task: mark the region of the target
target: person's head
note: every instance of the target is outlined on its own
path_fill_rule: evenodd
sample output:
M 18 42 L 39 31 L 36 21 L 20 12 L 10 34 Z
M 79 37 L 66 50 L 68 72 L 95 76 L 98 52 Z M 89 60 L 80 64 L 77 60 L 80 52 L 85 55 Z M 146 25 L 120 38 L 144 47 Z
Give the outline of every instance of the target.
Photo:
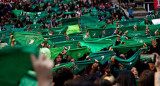
M 64 83 L 64 86 L 95 86 L 94 83 L 90 82 L 92 81 L 87 80 L 80 78 L 82 79 L 77 79 L 69 80 Z
M 56 57 L 55 62 L 56 63 L 62 62 L 61 61 L 63 57 L 63 56 L 64 55 L 60 54 Z
M 70 61 L 70 62 L 74 62 L 76 60 L 72 58 Z
M 78 8 L 78 11 L 81 11 L 81 8 Z
M 5 19 L 3 18 L 5 17 L 1 16 L 1 20 Z
M 155 68 L 155 64 L 152 62 L 150 62 L 148 63 L 149 67 L 150 70 L 154 70 Z
M 124 69 L 125 67 L 123 64 L 119 63 L 118 64 L 118 65 L 120 69 Z
M 106 69 L 105 73 L 106 77 L 105 75 L 104 79 L 107 80 L 113 84 L 115 82 L 115 78 L 114 77 L 111 73 L 111 71 L 109 67 L 108 69 Z
M 72 79 L 73 79 L 73 74 L 72 70 L 66 67 L 62 67 L 62 68 L 56 70 L 55 74 L 53 74 L 53 81 L 55 84 L 55 86 L 63 86 L 65 81 Z
M 144 70 L 140 76 L 138 86 L 154 86 L 154 72 L 150 70 L 145 70 L 145 72 Z
M 138 72 L 136 68 L 134 67 L 133 66 L 131 70 L 135 77 L 136 79 L 138 76 Z
M 79 9 L 77 8 L 79 7 L 75 5 L 75 10 Z
M 145 23 L 146 24 L 148 24 L 148 20 L 146 18 Z
M 111 19 L 108 19 L 107 22 L 108 24 L 112 23 Z
M 111 76 L 111 70 L 109 68 L 105 70 L 105 75 L 110 76 Z
M 98 79 L 94 81 L 95 86 L 112 86 L 111 82 L 105 79 Z
M 19 22 L 18 24 L 18 28 L 22 27 L 21 26 Z
M 113 13 L 116 13 L 116 9 L 115 10 L 114 8 Z
M 118 83 L 119 84 L 121 85 L 119 86 L 136 86 L 136 83 L 134 75 L 131 71 L 127 70 L 123 70 L 125 71 L 122 71 L 119 75 L 116 80 Z

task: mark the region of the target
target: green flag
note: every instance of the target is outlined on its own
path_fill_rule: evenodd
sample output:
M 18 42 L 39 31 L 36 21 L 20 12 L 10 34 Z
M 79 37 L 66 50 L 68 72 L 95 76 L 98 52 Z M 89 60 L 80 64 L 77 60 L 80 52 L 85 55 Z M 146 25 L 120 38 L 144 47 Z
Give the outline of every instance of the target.
M 28 14 L 32 20 L 35 16 L 36 16 L 37 12 L 26 12 L 26 14 Z
M 131 40 L 126 40 L 122 41 L 126 44 L 120 44 L 117 46 L 112 46 L 113 49 L 116 50 L 120 51 L 122 53 L 127 53 L 130 49 L 131 51 L 131 49 L 135 51 L 136 50 L 143 47 L 144 43 L 148 44 L 151 43 L 151 39 L 129 39 Z
M 38 17 L 41 19 L 45 18 L 46 16 L 47 18 L 48 11 L 40 11 L 42 12 L 37 12 Z
M 48 35 L 49 30 L 46 28 L 42 30 L 38 30 L 40 31 L 42 35 Z
M 127 35 L 125 36 L 133 38 L 136 37 L 142 36 L 146 36 L 146 32 L 144 31 L 128 31 Z
M 55 12 L 59 10 L 61 8 L 57 7 L 54 7 L 50 9 L 54 11 L 55 11 Z
M 150 25 L 148 26 L 151 33 L 153 33 L 158 29 L 159 30 L 160 29 L 160 25 Z
M 85 16 L 81 16 L 80 22 L 82 26 L 83 29 L 84 25 L 87 25 L 87 23 L 98 23 L 99 22 L 99 18 L 97 16 L 93 16 L 83 15 Z
M 5 47 L 7 48 L 0 49 L 0 65 L 4 65 L 1 68 L 0 77 L 1 75 L 0 81 L 0 85 L 3 86 L 17 86 L 18 84 L 18 83 L 22 77 L 26 74 L 28 70 L 32 68 L 32 64 L 30 58 L 30 53 L 34 53 L 35 51 L 35 49 L 30 47 Z
M 44 24 L 32 24 L 30 25 L 29 26 L 35 31 L 36 31 Z
M 128 20 L 126 21 L 120 21 L 119 23 L 124 26 L 133 25 L 139 25 L 139 20 Z
M 10 37 L 6 37 L 8 38 L 0 38 L 1 43 L 8 43 L 9 45 L 9 41 Z
M 51 28 L 50 27 L 51 31 L 53 31 L 53 34 L 64 34 L 66 32 L 67 26 L 63 26 L 63 27 Z
M 149 44 L 151 43 L 151 38 L 145 38 L 147 37 L 143 38 L 138 38 L 134 39 L 122 40 L 122 42 L 125 42 L 127 44 L 133 44 L 138 43 L 136 44 L 140 43 L 144 43 Z
M 103 28 L 105 26 L 105 22 L 99 22 L 97 23 L 87 23 L 86 27 L 87 25 L 87 28 Z
M 106 48 L 112 45 L 112 41 L 109 39 L 99 39 L 97 40 L 84 41 L 80 41 L 80 45 L 83 46 L 85 46 L 90 48 L 92 52 L 96 52 L 101 50 L 102 49 Z
M 38 5 L 39 4 L 36 4 L 29 6 L 33 9 L 35 9 Z
M 52 48 L 50 49 L 51 55 L 51 59 L 54 60 L 55 60 L 55 59 L 64 49 L 64 47 L 60 47 L 56 48 Z
M 14 33 L 14 36 L 13 36 L 15 40 L 19 42 L 22 46 L 33 46 L 37 47 L 39 45 L 43 42 L 44 42 L 44 39 L 42 35 L 38 34 L 31 33 L 25 32 L 18 32 Z
M 66 41 L 66 37 L 68 36 L 65 35 L 54 35 L 54 37 L 51 37 L 47 39 L 54 43 L 65 41 Z
M 106 28 L 105 31 L 105 36 L 104 34 L 105 37 L 108 36 L 112 35 L 116 29 L 117 28 Z
M 64 0 L 60 3 L 66 4 L 70 4 L 68 3 L 75 1 L 73 0 Z
M 36 75 L 34 71 L 28 71 L 28 72 L 20 81 L 20 82 L 19 86 L 38 86 L 38 84 L 36 79 Z
M 125 26 L 120 28 L 120 31 L 124 32 L 128 30 L 129 31 L 134 31 L 134 25 L 129 25 L 131 26 Z M 137 31 L 145 31 L 146 29 L 145 30 L 146 26 L 144 25 L 136 25 L 137 27 Z
M 3 27 L 10 31 L 11 29 L 11 27 L 12 29 L 14 25 L 6 25 Z
M 78 24 L 78 18 L 77 17 L 75 18 L 68 18 L 70 19 L 66 18 L 63 18 L 62 20 L 62 24 L 63 26 L 68 25 L 74 25 Z
M 70 34 L 77 33 L 81 32 L 80 31 L 78 23 L 77 25 L 74 25 L 68 26 L 67 32 L 65 32 L 69 35 Z
M 138 60 L 138 58 L 141 53 L 141 50 L 143 49 L 139 49 L 133 56 L 128 59 L 122 59 L 116 56 L 114 58 L 123 65 L 128 68 L 132 68 L 136 63 Z
M 13 15 L 19 16 L 25 11 L 23 10 L 13 10 L 11 11 L 15 14 Z
M 67 47 L 68 50 L 76 48 L 78 48 L 78 42 L 80 41 L 65 41 L 61 42 L 58 42 L 53 45 L 56 47 Z
M 116 24 L 107 24 L 105 28 L 105 29 L 112 28 L 116 28 L 117 27 Z
M 83 57 L 84 54 L 89 53 L 90 53 L 90 51 L 87 47 L 84 47 L 80 48 L 70 49 L 69 52 L 68 50 L 66 54 L 70 56 L 76 60 L 77 60 L 82 57 Z
M 104 29 L 102 28 L 97 29 L 87 28 L 89 32 L 89 34 L 91 37 L 92 38 L 100 38 L 102 35 L 102 33 Z
M 68 35 L 70 40 L 74 40 L 72 41 L 77 40 L 83 40 L 83 35 L 79 34 L 71 34 L 69 35 Z
M 64 67 L 72 68 L 70 67 L 72 67 L 74 63 L 72 62 L 68 62 L 70 63 L 63 64 L 59 65 L 61 66 L 55 67 L 51 70 L 54 72 L 58 69 Z
M 12 28 L 11 31 L 17 32 L 21 32 L 25 30 L 27 28 L 25 27 L 21 28 Z
M 0 35 L 3 36 L 1 35 L 10 36 L 11 31 L 0 31 Z
M 91 58 L 99 61 L 102 65 L 106 63 L 113 55 L 114 55 L 116 54 L 112 51 L 99 51 L 101 52 L 91 53 L 89 56 L 89 58 Z
M 95 62 L 94 60 L 83 60 L 81 61 L 75 61 L 74 72 L 74 74 L 77 74 L 85 68 L 86 66 Z
M 76 12 L 72 11 L 68 11 L 70 12 L 64 12 L 64 14 L 76 14 Z

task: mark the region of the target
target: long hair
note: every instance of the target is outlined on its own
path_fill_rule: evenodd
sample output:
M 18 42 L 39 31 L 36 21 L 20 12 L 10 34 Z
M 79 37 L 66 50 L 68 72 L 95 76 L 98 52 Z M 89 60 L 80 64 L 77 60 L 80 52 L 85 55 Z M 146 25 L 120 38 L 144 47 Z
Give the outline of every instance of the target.
M 154 71 L 149 70 L 145 70 L 145 72 L 144 70 L 140 76 L 138 86 L 154 86 Z
M 136 83 L 134 75 L 131 71 L 127 70 L 123 70 L 125 71 L 122 71 L 119 75 L 116 80 L 120 86 L 136 86 Z

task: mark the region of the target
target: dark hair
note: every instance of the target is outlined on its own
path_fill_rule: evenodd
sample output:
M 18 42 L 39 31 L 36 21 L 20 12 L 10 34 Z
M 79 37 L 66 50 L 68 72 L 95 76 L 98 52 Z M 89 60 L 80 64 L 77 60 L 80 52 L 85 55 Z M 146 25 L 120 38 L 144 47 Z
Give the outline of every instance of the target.
M 95 86 L 93 82 L 85 79 L 82 77 L 75 79 L 66 81 L 64 84 L 64 86 Z
M 119 75 L 116 80 L 118 83 L 119 84 L 121 85 L 119 86 L 136 86 L 136 83 L 134 75 L 131 71 L 127 70 L 123 70 L 125 71 L 122 71 Z
M 144 70 L 140 76 L 138 86 L 154 86 L 154 71 L 149 70 L 145 70 L 145 72 Z
M 98 79 L 94 81 L 95 86 L 112 86 L 111 82 L 107 80 L 103 79 Z
M 72 70 L 66 67 L 62 67 L 62 68 L 56 70 L 56 72 L 53 76 L 53 81 L 55 84 L 55 86 L 63 86 L 64 82 L 70 79 L 73 79 L 73 74 Z

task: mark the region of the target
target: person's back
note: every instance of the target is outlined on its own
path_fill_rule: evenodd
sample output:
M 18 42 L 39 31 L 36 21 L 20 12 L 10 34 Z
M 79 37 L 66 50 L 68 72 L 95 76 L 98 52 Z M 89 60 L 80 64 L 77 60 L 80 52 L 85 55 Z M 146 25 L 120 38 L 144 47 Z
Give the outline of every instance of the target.
M 128 11 L 129 15 L 129 17 L 134 18 L 133 13 L 133 7 L 130 7 Z
M 129 16 L 131 16 L 133 13 L 133 11 L 131 7 L 128 11 L 129 12 Z
M 112 86 L 111 82 L 105 79 L 98 79 L 94 81 L 95 86 Z
M 145 72 L 144 70 L 140 76 L 138 86 L 154 86 L 154 71 L 149 70 L 145 70 Z
M 63 86 L 64 82 L 68 80 L 73 79 L 73 74 L 72 70 L 66 67 L 61 67 L 63 68 L 58 69 L 53 77 L 53 82 L 56 84 L 53 86 Z
M 66 81 L 64 84 L 64 86 L 95 86 L 93 82 L 90 80 L 86 80 L 84 76 L 83 78 L 81 77 L 78 78 Z
M 134 75 L 131 71 L 127 70 L 123 70 L 125 71 L 122 71 L 119 75 L 116 80 L 118 82 L 119 86 L 136 86 L 136 83 Z

